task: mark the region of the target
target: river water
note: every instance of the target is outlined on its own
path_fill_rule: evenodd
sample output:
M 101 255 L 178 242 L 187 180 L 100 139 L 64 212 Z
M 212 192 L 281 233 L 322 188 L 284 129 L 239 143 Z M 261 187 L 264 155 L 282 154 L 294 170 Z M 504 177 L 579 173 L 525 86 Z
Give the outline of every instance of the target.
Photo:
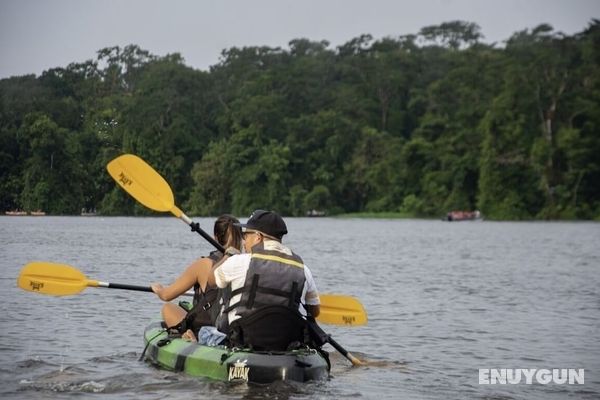
M 0 398 L 42 398 L 163 399 L 260 399 L 332 398 L 399 399 L 600 399 L 600 223 L 552 223 L 450 222 L 422 220 L 287 218 L 290 233 L 285 240 L 309 264 L 321 292 L 354 295 L 363 303 L 370 318 L 367 327 L 323 326 L 336 340 L 356 356 L 374 362 L 370 367 L 354 367 L 332 349 L 333 370 L 329 380 L 304 384 L 282 383 L 262 387 L 216 382 L 164 371 L 137 360 L 143 348 L 142 335 L 144 326 L 159 313 L 162 302 L 151 293 L 89 288 L 75 296 L 53 297 L 21 291 L 15 281 L 24 264 L 37 260 L 69 264 L 81 270 L 90 279 L 147 286 L 152 282 L 170 283 L 190 261 L 211 251 L 210 245 L 175 218 L 35 217 L 0 217 L 0 299 L 2 303 L 0 355 Z M 585 384 L 545 384 L 479 384 L 479 368 L 585 369 Z M 211 231 L 212 219 L 198 219 L 205 230 Z

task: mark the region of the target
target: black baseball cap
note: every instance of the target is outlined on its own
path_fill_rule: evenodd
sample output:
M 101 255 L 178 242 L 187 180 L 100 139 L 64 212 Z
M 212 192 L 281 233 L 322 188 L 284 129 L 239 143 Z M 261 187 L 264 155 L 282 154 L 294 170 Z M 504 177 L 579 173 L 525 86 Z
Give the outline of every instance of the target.
M 233 224 L 249 230 L 258 231 L 272 237 L 281 240 L 282 236 L 288 233 L 286 224 L 280 215 L 272 211 L 260 210 L 255 210 L 245 224 Z

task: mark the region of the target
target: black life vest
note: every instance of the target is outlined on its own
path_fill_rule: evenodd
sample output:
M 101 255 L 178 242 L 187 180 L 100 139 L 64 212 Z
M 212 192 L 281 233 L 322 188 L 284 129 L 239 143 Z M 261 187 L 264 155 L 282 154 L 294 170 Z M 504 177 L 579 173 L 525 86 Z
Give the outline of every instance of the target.
M 206 287 L 204 292 L 197 282 L 194 287 L 193 305 L 182 322 L 175 327 L 179 332 L 184 333 L 187 329 L 191 329 L 197 337 L 199 329 L 203 326 L 214 326 L 220 311 L 219 303 L 222 295 L 222 291 L 216 287 Z M 208 258 L 213 262 L 213 265 L 223 257 L 223 253 L 218 251 L 214 251 L 209 254 Z
M 229 288 L 223 298 L 223 311 L 218 323 L 219 330 L 228 334 L 231 345 L 248 346 L 262 350 L 283 350 L 292 342 L 304 342 L 305 320 L 298 312 L 301 302 L 301 297 L 306 280 L 303 261 L 299 256 L 291 252 L 287 252 L 285 248 L 276 241 L 257 244 L 252 250 L 250 265 L 246 274 L 244 286 L 233 291 Z M 241 317 L 228 325 L 228 313 L 233 310 Z M 240 300 L 231 305 L 231 299 L 238 294 L 242 295 Z M 280 329 L 289 326 L 291 330 Z

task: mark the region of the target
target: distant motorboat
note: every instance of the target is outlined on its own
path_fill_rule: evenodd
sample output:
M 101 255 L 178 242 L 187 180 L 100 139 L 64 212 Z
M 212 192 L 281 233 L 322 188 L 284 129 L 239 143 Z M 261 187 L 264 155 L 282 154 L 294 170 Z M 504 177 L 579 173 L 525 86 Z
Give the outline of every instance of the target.
M 27 214 L 27 212 L 25 211 L 17 210 L 13 210 L 11 211 L 7 211 L 6 210 L 5 215 L 12 216 L 26 216 Z
M 6 210 L 5 215 L 10 216 L 28 216 L 26 215 L 35 216 L 44 216 L 47 214 L 43 211 L 39 210 L 29 212 L 20 210 L 10 210 L 12 211 L 7 211 Z
M 309 217 L 322 217 L 326 215 L 326 212 L 313 209 L 306 212 L 306 216 Z
M 80 216 L 96 216 L 96 209 L 88 209 L 82 208 Z
M 462 221 L 479 220 L 483 219 L 479 210 L 472 211 L 463 211 L 455 210 L 447 213 L 444 220 L 449 221 Z

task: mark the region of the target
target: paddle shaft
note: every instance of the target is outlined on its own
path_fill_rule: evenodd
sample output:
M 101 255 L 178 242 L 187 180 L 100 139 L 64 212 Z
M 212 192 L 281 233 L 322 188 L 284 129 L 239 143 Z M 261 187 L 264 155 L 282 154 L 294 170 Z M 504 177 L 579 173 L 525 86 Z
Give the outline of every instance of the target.
M 327 342 L 330 344 L 339 352 L 345 357 L 354 365 L 360 365 L 363 363 L 346 350 L 330 336 L 328 336 Z
M 225 252 L 225 248 L 212 237 L 201 228 L 199 224 L 192 221 L 189 217 L 179 210 L 181 213 L 180 219 L 184 222 L 191 227 L 191 230 L 196 232 L 202 236 L 206 240 L 211 244 L 218 250 L 223 253 Z
M 114 283 L 102 282 L 98 282 L 98 287 L 101 287 L 115 289 L 119 289 L 137 291 L 149 292 L 153 292 L 151 287 L 134 285 L 124 284 Z
M 91 281 L 95 283 L 89 286 L 108 288 L 113 289 L 118 289 L 136 291 L 149 292 L 153 292 L 152 288 L 148 286 L 142 286 L 126 284 L 114 283 L 96 281 L 98 282 Z M 192 296 L 194 295 L 193 291 L 187 291 L 181 295 L 188 296 Z
M 190 223 L 192 224 L 188 224 L 191 226 L 192 230 L 197 232 L 211 244 L 218 250 L 222 253 L 226 252 L 225 251 L 225 248 L 199 227 L 199 224 L 195 223 Z
M 308 331 L 313 341 L 319 346 L 321 346 L 327 343 L 331 344 L 335 349 L 351 362 L 355 366 L 364 364 L 362 362 L 351 354 L 332 338 L 330 334 L 325 333 L 316 321 L 314 317 L 309 314 L 306 318 Z

